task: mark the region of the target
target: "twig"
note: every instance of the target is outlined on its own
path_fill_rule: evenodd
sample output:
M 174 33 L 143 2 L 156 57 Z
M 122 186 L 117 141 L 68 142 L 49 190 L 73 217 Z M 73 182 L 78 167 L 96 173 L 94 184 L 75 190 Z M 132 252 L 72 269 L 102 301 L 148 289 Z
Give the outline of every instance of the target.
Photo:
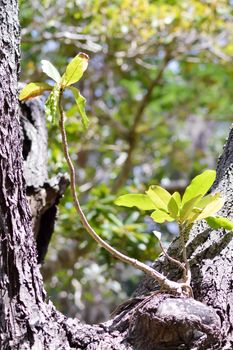
M 169 255 L 163 246 L 163 245 L 160 239 L 159 240 L 159 244 L 162 251 L 168 260 L 169 260 L 173 263 L 177 265 L 184 271 L 186 271 L 186 268 L 185 267 L 180 261 L 173 258 Z
M 180 236 L 180 240 L 182 249 L 183 259 L 185 266 L 184 275 L 183 273 L 184 282 L 190 285 L 191 281 L 191 271 L 189 263 L 187 256 L 186 244 L 185 239 L 185 227 L 184 227 L 181 225 L 179 225 Z
M 191 272 L 188 260 L 187 261 L 186 250 L 186 246 L 185 249 L 185 255 L 187 263 L 185 266 L 178 260 L 175 259 L 170 256 L 164 248 L 160 239 L 159 242 L 160 247 L 164 254 L 167 258 L 169 260 L 180 267 L 183 271 L 183 274 L 185 277 L 184 279 L 185 287 L 183 291 L 184 293 L 185 291 L 188 296 L 194 297 L 193 292 L 193 291 L 190 285 L 191 281 Z M 188 274 L 188 278 L 186 278 L 186 274 L 187 276 Z
M 62 143 L 64 151 L 65 158 L 67 162 L 69 170 L 70 178 L 71 191 L 75 208 L 77 212 L 84 227 L 92 238 L 102 247 L 108 251 L 112 256 L 120 260 L 125 263 L 127 263 L 138 269 L 142 271 L 157 281 L 160 286 L 171 291 L 177 292 L 182 294 L 187 287 L 188 287 L 186 283 L 180 283 L 172 281 L 168 279 L 162 274 L 150 267 L 141 262 L 136 259 L 131 258 L 123 254 L 114 248 L 102 239 L 91 226 L 82 210 L 77 196 L 75 182 L 76 184 L 75 174 L 75 170 L 71 159 L 69 153 L 67 138 L 65 127 L 65 117 L 62 105 L 62 91 L 61 89 L 59 99 L 59 110 L 60 116 L 59 125 L 61 133 L 62 139 Z

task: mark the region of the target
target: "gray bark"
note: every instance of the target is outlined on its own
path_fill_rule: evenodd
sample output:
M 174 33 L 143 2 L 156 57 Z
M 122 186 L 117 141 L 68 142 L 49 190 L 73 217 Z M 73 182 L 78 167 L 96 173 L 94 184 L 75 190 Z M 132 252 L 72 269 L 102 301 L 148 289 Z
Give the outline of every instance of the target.
M 198 301 L 183 298 L 160 291 L 154 281 L 146 277 L 139 286 L 132 299 L 121 305 L 109 321 L 103 324 L 90 326 L 81 324 L 78 320 L 67 319 L 56 310 L 51 302 L 47 301 L 37 261 L 31 214 L 29 208 L 23 171 L 22 147 L 17 94 L 17 80 L 19 61 L 19 26 L 16 0 L 7 1 L 0 0 L 0 55 L 1 59 L 0 70 L 0 241 L 0 349 L 36 349 L 44 349 L 131 350 L 188 349 L 192 350 L 223 349 L 232 349 L 232 307 L 233 303 L 232 294 L 232 233 L 221 231 L 216 232 L 207 228 L 203 223 L 195 227 L 190 240 L 188 250 L 193 276 L 193 286 L 195 297 Z M 226 201 L 222 213 L 232 219 L 233 134 L 231 130 L 229 139 L 219 163 L 217 180 L 212 190 L 220 190 Z M 176 281 L 180 276 L 180 272 L 162 256 L 154 265 Z M 170 254 L 180 255 L 176 240 L 170 248 Z M 32 186 L 42 188 L 46 182 L 46 172 L 44 172 L 44 180 Z M 24 156 L 29 154 L 24 147 Z
M 57 206 L 66 189 L 69 182 L 68 177 L 60 173 L 49 180 L 47 168 L 47 158 L 48 148 L 46 124 L 43 102 L 39 97 L 34 99 L 20 104 L 20 122 L 22 130 L 23 148 L 23 171 L 26 184 L 26 192 L 32 216 L 32 226 L 36 242 L 38 263 L 43 263 L 47 250 L 50 241 L 54 230 L 54 226 L 57 213 Z

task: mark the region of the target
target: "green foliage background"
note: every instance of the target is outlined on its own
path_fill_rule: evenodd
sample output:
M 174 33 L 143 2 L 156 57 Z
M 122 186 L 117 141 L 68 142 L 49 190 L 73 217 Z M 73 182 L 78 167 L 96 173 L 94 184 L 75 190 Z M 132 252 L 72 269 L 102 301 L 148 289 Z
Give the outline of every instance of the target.
M 147 262 L 153 261 L 160 251 L 152 234 L 153 225 L 144 215 L 135 210 L 125 210 L 112 205 L 115 197 L 125 193 L 141 193 L 152 184 L 160 184 L 172 192 L 176 190 L 182 193 L 190 178 L 207 168 L 214 168 L 232 119 L 233 105 L 233 13 L 232 0 L 186 0 L 176 1 L 120 0 L 104 1 L 98 0 L 80 1 L 60 0 L 55 1 L 23 0 L 19 3 L 22 32 L 22 58 L 21 81 L 45 81 L 40 64 L 41 59 L 49 59 L 62 73 L 68 61 L 82 50 L 90 56 L 89 67 L 78 87 L 87 100 L 87 112 L 90 119 L 90 126 L 87 132 L 83 132 L 79 115 L 70 94 L 66 94 L 67 130 L 73 159 L 77 168 L 79 194 L 84 210 L 95 229 L 114 246 L 134 257 Z M 132 292 L 141 274 L 113 260 L 89 238 L 82 228 L 76 214 L 68 191 L 61 204 L 55 232 L 43 271 L 49 296 L 61 310 L 71 316 L 78 316 L 89 322 L 97 322 L 106 318 L 111 309 Z M 49 165 L 50 175 L 67 170 L 61 150 L 60 136 L 56 125 L 48 124 L 49 134 Z M 162 226 L 164 243 L 169 243 L 177 228 L 170 224 Z

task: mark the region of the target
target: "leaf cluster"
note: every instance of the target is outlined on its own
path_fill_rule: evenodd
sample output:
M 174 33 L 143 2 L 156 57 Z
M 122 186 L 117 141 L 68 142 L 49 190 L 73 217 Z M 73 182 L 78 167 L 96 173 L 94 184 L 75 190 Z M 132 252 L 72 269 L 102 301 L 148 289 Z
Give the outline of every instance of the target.
M 80 53 L 75 56 L 67 66 L 65 71 L 63 75 L 61 76 L 56 67 L 52 63 L 47 60 L 42 60 L 42 69 L 45 74 L 55 82 L 55 85 L 53 86 L 47 83 L 30 83 L 25 86 L 21 91 L 19 96 L 19 100 L 24 101 L 42 94 L 46 91 L 50 91 L 50 94 L 46 102 L 46 114 L 48 118 L 53 122 L 59 112 L 58 104 L 62 94 L 66 88 L 70 89 L 73 94 L 83 125 L 86 130 L 89 122 L 85 111 L 85 107 L 86 101 L 77 88 L 71 85 L 75 84 L 82 78 L 83 74 L 87 68 L 89 56 L 83 53 Z
M 224 217 L 215 214 L 224 206 L 224 200 L 220 197 L 220 193 L 211 194 L 205 195 L 212 185 L 216 176 L 216 172 L 213 170 L 207 170 L 194 178 L 186 189 L 182 198 L 178 192 L 174 192 L 172 195 L 165 189 L 156 185 L 151 185 L 145 194 L 126 194 L 119 197 L 114 203 L 120 206 L 135 207 L 134 206 L 141 210 L 153 210 L 151 217 L 155 222 L 159 223 L 177 221 L 179 226 L 192 227 L 193 223 L 200 220 L 205 219 L 209 226 L 215 229 L 222 228 L 229 230 L 233 230 L 233 222 Z

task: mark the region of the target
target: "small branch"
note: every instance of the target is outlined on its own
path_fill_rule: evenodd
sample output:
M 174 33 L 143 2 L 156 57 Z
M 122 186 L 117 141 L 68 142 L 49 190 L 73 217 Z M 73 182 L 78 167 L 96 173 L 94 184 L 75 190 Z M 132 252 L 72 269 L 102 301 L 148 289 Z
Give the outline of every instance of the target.
M 183 259 L 185 266 L 184 275 L 183 273 L 184 283 L 187 283 L 190 287 L 191 279 L 191 271 L 189 263 L 187 256 L 187 253 L 185 239 L 185 232 L 186 228 L 181 225 L 179 225 L 180 236 L 180 240 L 182 249 Z
M 169 255 L 163 246 L 162 242 L 160 241 L 162 240 L 159 240 L 159 244 L 162 251 L 168 260 L 170 260 L 173 264 L 177 265 L 184 271 L 186 271 L 186 268 L 185 267 L 180 261 L 173 258 Z
M 67 162 L 69 168 L 71 191 L 75 208 L 77 212 L 84 227 L 91 237 L 102 247 L 106 250 L 114 257 L 125 263 L 127 263 L 138 269 L 142 271 L 157 281 L 160 286 L 171 291 L 182 294 L 188 287 L 186 283 L 179 283 L 172 281 L 168 279 L 162 274 L 150 267 L 141 262 L 136 259 L 131 258 L 123 254 L 114 248 L 102 239 L 91 226 L 82 210 L 77 196 L 75 182 L 76 184 L 75 174 L 75 170 L 71 159 L 69 153 L 67 138 L 65 127 L 65 117 L 62 105 L 61 96 L 62 98 L 62 91 L 61 89 L 59 99 L 59 110 L 60 116 L 59 125 L 61 133 L 62 139 L 62 143 L 64 151 L 65 158 Z

